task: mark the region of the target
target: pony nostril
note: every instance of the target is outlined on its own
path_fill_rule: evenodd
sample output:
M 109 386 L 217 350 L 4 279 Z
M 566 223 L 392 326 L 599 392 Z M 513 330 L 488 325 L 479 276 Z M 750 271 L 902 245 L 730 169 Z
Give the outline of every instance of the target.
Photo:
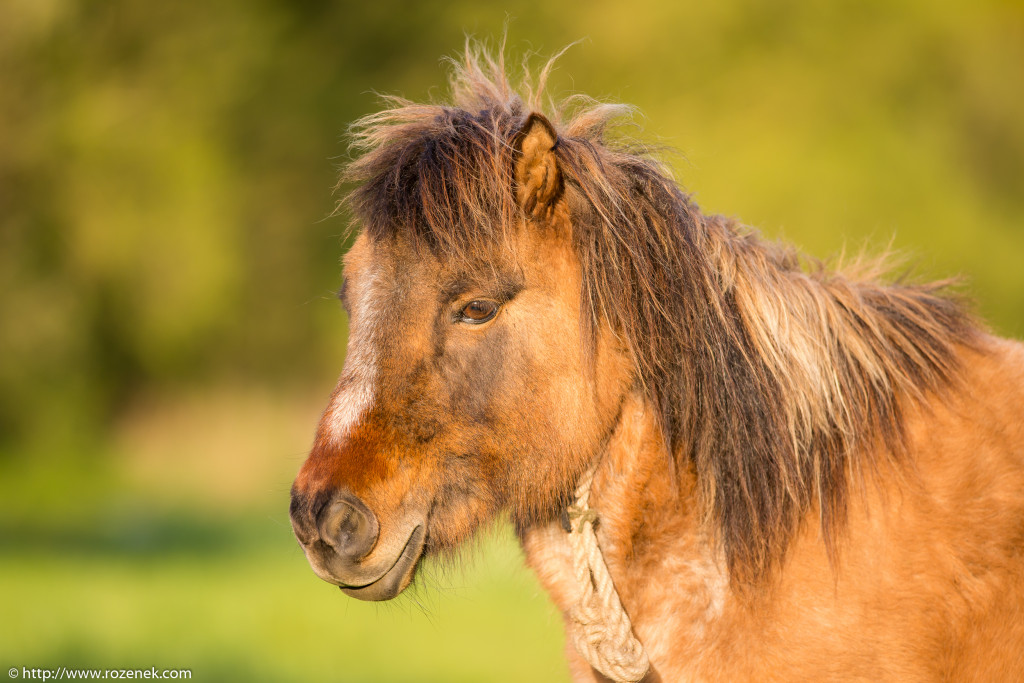
M 289 515 L 294 534 L 302 545 L 308 545 L 316 539 L 316 532 L 308 515 L 309 499 L 295 487 L 292 488 L 289 510 Z
M 347 493 L 338 493 L 330 504 L 326 506 L 319 517 L 318 524 L 321 538 L 334 549 L 336 553 L 350 560 L 358 560 L 370 552 L 376 542 L 378 535 L 378 524 L 375 515 L 354 495 Z

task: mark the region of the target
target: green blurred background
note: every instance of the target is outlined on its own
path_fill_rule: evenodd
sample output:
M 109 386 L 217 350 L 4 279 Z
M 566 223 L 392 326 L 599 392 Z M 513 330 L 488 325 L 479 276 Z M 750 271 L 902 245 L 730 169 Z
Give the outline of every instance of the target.
M 420 99 L 444 94 L 444 56 L 458 52 L 467 33 L 494 41 L 508 20 L 511 62 L 530 50 L 546 57 L 572 41 L 586 39 L 564 56 L 551 84 L 555 94 L 583 93 L 639 106 L 647 138 L 676 148 L 675 171 L 706 210 L 728 213 L 820 256 L 894 243 L 923 275 L 961 275 L 996 332 L 1024 336 L 1024 7 L 1019 0 L 795 3 L 734 0 L 716 2 L 422 3 L 259 0 L 167 1 L 3 0 L 0 14 L 0 668 L 69 666 L 191 668 L 195 680 L 493 681 L 566 680 L 560 621 L 501 523 L 465 554 L 464 567 L 431 568 L 414 594 L 385 605 L 358 604 L 314 577 L 292 537 L 287 519 L 288 489 L 345 355 L 346 321 L 335 299 L 346 219 L 329 217 L 346 124 L 378 107 L 376 91 Z

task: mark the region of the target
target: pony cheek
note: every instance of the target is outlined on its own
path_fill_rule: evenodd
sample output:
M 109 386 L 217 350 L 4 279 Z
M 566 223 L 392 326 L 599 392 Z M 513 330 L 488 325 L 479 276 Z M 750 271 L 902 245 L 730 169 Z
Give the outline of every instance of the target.
M 510 394 L 507 378 L 509 371 L 509 360 L 507 356 L 507 345 L 499 341 L 492 346 L 474 349 L 446 368 L 445 378 L 448 389 L 449 405 L 455 421 L 467 428 L 496 425 L 501 419 L 503 402 Z
M 443 484 L 435 493 L 428 521 L 429 551 L 449 551 L 455 549 L 471 538 L 478 529 L 494 518 L 500 509 L 502 497 L 499 492 L 502 487 L 481 477 L 466 478 L 459 467 L 445 473 Z

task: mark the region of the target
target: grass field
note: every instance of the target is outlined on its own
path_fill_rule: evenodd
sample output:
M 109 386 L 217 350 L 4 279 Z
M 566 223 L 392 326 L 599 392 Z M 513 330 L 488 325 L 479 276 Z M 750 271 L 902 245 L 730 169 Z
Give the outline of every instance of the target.
M 6 667 L 86 666 L 120 668 L 189 668 L 195 680 L 287 681 L 292 680 L 389 681 L 556 681 L 566 679 L 558 618 L 530 575 L 522 571 L 517 550 L 504 538 L 485 542 L 472 569 L 447 580 L 427 579 L 431 590 L 420 589 L 392 604 L 364 604 L 348 598 L 313 576 L 287 531 L 274 519 L 259 527 L 239 526 L 216 529 L 169 527 L 170 539 L 152 538 L 153 547 L 93 549 L 57 544 L 0 558 L 0 581 L 6 594 L 0 633 L 0 658 Z M 172 535 L 189 530 L 196 538 Z
M 293 537 L 287 520 L 288 484 L 310 423 L 309 401 L 246 396 L 228 392 L 206 400 L 186 399 L 187 408 L 157 405 L 135 417 L 114 440 L 126 453 L 62 463 L 59 468 L 42 459 L 0 472 L 0 671 L 14 667 L 191 668 L 194 680 L 483 681 L 566 681 L 561 618 L 529 572 L 507 526 L 500 525 L 487 533 L 455 563 L 427 566 L 411 590 L 389 603 L 361 603 L 314 576 Z M 252 444 L 238 443 L 229 450 L 216 433 L 243 435 L 255 419 L 262 427 Z M 245 455 L 252 459 L 248 473 L 239 463 Z M 226 477 L 233 463 L 238 476 Z

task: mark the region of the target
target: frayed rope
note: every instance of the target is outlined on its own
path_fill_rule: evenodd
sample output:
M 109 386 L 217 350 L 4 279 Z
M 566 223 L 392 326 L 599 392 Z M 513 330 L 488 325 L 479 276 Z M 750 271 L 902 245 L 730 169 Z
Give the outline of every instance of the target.
M 589 505 L 590 490 L 596 467 L 592 466 L 582 477 L 575 493 L 575 502 L 567 508 L 567 517 L 563 522 L 567 527 L 576 579 L 582 589 L 580 601 L 569 610 L 569 631 L 576 648 L 596 670 L 614 681 L 624 683 L 636 683 L 645 677 L 650 667 L 649 659 L 642 645 L 633 634 L 631 622 L 622 605 L 600 550 L 594 528 L 597 521 L 597 514 Z

